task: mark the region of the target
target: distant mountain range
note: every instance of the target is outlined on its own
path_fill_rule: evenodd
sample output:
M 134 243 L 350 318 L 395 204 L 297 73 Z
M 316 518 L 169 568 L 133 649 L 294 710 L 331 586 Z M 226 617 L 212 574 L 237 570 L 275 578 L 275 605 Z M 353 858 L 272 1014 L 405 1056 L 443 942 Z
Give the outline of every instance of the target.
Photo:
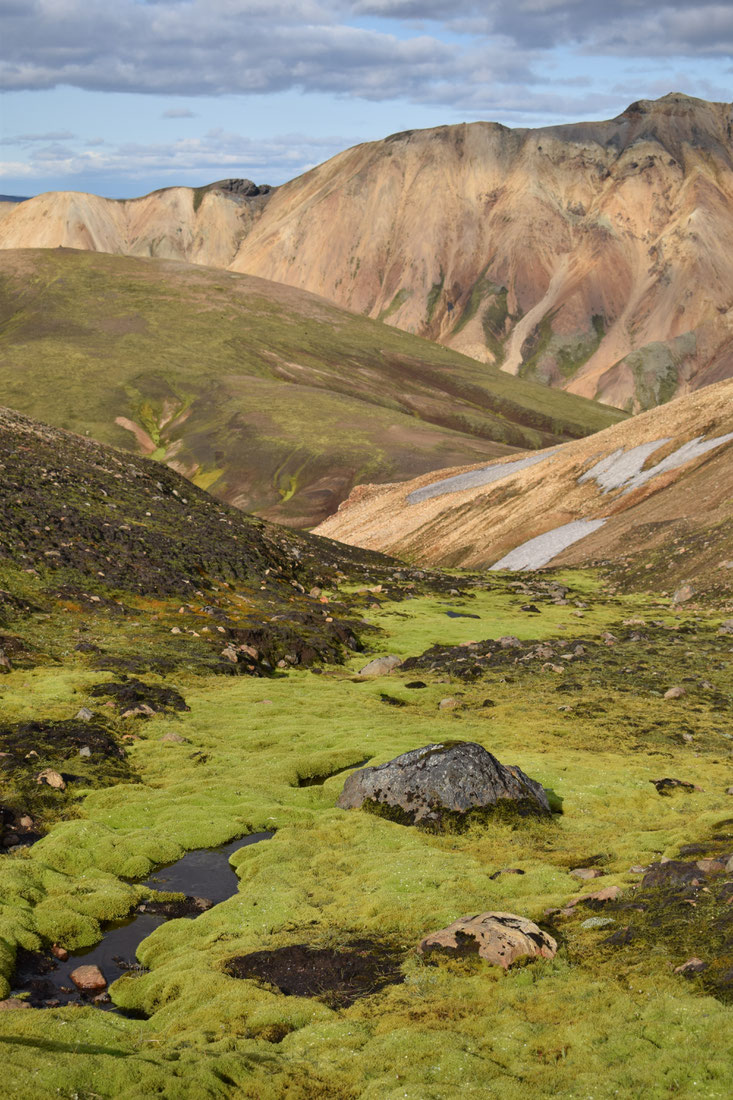
M 502 369 L 636 412 L 733 374 L 733 107 L 672 93 L 658 100 L 634 102 L 617 119 L 525 130 L 483 122 L 403 133 L 350 149 L 280 188 L 237 187 L 233 180 L 200 189 L 170 188 L 139 199 L 119 202 L 76 193 L 52 193 L 0 209 L 0 248 L 68 247 L 188 260 L 256 275 L 318 293 L 339 305 L 431 339 Z

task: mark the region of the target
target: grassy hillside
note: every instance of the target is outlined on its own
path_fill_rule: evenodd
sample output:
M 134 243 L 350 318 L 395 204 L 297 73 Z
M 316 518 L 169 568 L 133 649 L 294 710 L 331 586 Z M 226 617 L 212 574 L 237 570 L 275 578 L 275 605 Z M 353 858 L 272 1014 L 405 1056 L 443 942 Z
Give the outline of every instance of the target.
M 355 483 L 401 479 L 438 468 L 467 463 L 588 434 L 618 420 L 621 415 L 615 410 L 511 377 L 426 341 L 340 309 L 306 293 L 250 277 L 188 264 L 61 250 L 3 251 L 0 272 L 0 401 L 54 424 L 121 447 L 138 448 L 171 465 L 225 501 L 294 525 L 309 526 L 333 512 Z
M 32 988 L 0 1012 L 7 1100 L 40 1100 L 44 1097 L 292 1100 L 449 1100 L 461 1098 L 727 1096 L 729 1092 L 733 908 L 725 862 L 733 852 L 730 800 L 732 678 L 719 610 L 672 606 L 652 594 L 612 595 L 591 571 L 511 576 L 430 573 L 251 520 L 150 462 L 1 414 L 0 644 L 12 667 L 0 679 L 0 998 L 15 988 L 16 962 L 53 969 L 52 945 L 79 951 L 144 906 L 184 901 L 140 884 L 155 866 L 254 831 L 275 831 L 273 839 L 235 853 L 239 892 L 193 919 L 168 919 L 141 942 L 134 968 L 104 967 L 116 1014 L 91 1002 L 61 1006 Z M 376 764 L 425 743 L 460 739 L 477 742 L 550 788 L 556 811 L 551 819 L 497 819 L 459 832 L 429 833 L 335 805 L 346 774 L 365 759 Z M 344 1007 L 322 995 L 287 996 L 270 984 L 232 976 L 232 958 L 299 945 L 348 955 L 354 942 L 388 948 L 399 978 Z M 471 958 L 430 965 L 413 950 L 421 937 L 461 916 L 491 909 L 528 916 L 559 940 L 558 956 L 502 971 Z M 353 675 L 371 654 L 399 654 L 406 666 L 372 681 Z M 35 781 L 46 767 L 64 774 L 63 791 Z M 28 848 L 4 843 L 28 828 L 44 836 Z M 567 902 L 618 886 L 617 900 Z M 149 712 L 123 710 L 136 691 L 149 701 Z M 666 776 L 688 784 L 659 794 L 653 782 Z M 703 969 L 674 973 L 694 955 Z M 235 664 L 221 652 L 245 643 Z M 595 882 L 576 877 L 577 867 L 599 875 Z

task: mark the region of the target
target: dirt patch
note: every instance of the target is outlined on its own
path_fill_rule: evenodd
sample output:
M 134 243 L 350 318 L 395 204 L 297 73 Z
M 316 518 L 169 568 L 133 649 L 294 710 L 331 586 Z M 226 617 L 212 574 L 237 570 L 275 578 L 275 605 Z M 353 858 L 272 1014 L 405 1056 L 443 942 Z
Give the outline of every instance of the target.
M 125 679 L 120 682 L 105 683 L 94 686 L 89 693 L 94 697 L 109 696 L 114 699 L 121 713 L 146 706 L 154 712 L 179 711 L 186 711 L 190 710 L 181 694 L 174 689 L 161 685 L 151 685 L 136 679 Z
M 255 980 L 275 987 L 284 995 L 317 997 L 332 1007 L 346 1007 L 363 997 L 371 995 L 389 985 L 404 982 L 400 954 L 386 944 L 370 940 L 356 940 L 339 950 L 313 947 L 306 944 L 298 944 L 268 951 L 261 951 L 229 959 L 224 970 L 231 977 Z

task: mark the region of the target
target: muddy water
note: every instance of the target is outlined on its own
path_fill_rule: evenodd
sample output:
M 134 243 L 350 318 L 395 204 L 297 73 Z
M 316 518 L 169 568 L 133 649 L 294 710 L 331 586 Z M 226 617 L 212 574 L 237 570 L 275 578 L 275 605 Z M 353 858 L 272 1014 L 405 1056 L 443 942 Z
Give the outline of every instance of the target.
M 29 992 L 32 1005 L 39 1007 L 54 1007 L 60 1004 L 87 1004 L 91 1001 L 75 988 L 70 977 L 71 972 L 82 965 L 98 965 L 109 985 L 125 971 L 138 969 L 136 954 L 138 945 L 168 918 L 163 915 L 143 911 L 134 914 L 128 919 L 107 924 L 102 939 L 92 947 L 70 953 L 68 960 L 60 962 L 49 955 L 20 951 L 18 958 L 13 994 Z M 180 892 L 188 896 L 207 899 L 214 905 L 237 893 L 238 879 L 228 860 L 232 853 L 243 847 L 271 838 L 272 832 L 259 832 L 230 842 L 220 848 L 191 851 L 174 863 L 157 869 L 143 884 L 159 891 Z M 104 997 L 96 1003 L 100 1007 L 117 1012 L 116 1007 Z

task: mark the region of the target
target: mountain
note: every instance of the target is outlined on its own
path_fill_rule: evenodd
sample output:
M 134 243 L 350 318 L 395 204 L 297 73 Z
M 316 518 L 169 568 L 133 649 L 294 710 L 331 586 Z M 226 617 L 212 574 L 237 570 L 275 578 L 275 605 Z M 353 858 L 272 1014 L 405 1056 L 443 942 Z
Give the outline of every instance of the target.
M 633 102 L 617 119 L 527 130 L 483 122 L 403 133 L 352 148 L 284 186 L 255 195 L 226 188 L 230 180 L 198 191 L 177 187 L 123 203 L 70 193 L 42 195 L 10 210 L 0 222 L 0 247 L 71 247 L 177 258 L 223 266 L 293 285 L 524 376 L 636 412 L 733 374 L 733 216 L 732 107 L 673 93 L 658 100 Z
M 392 480 L 459 463 L 466 464 L 587 434 L 619 419 L 617 411 L 508 376 L 429 342 L 348 312 L 310 294 L 255 278 L 190 264 L 55 249 L 4 252 L 0 279 L 0 389 L 3 399 L 24 413 L 105 442 L 151 454 L 233 505 L 299 526 L 312 526 L 334 510 L 356 482 L 368 480 Z
M 426 563 L 472 568 L 534 569 L 542 566 L 610 561 L 624 573 L 627 588 L 641 580 L 671 589 L 684 582 L 730 594 L 733 590 L 733 525 L 729 508 L 733 487 L 733 381 L 728 380 L 675 400 L 586 439 L 542 452 L 515 456 L 495 464 L 433 474 L 395 486 L 359 486 L 334 516 L 318 527 L 318 533 L 355 545 L 379 550 Z

